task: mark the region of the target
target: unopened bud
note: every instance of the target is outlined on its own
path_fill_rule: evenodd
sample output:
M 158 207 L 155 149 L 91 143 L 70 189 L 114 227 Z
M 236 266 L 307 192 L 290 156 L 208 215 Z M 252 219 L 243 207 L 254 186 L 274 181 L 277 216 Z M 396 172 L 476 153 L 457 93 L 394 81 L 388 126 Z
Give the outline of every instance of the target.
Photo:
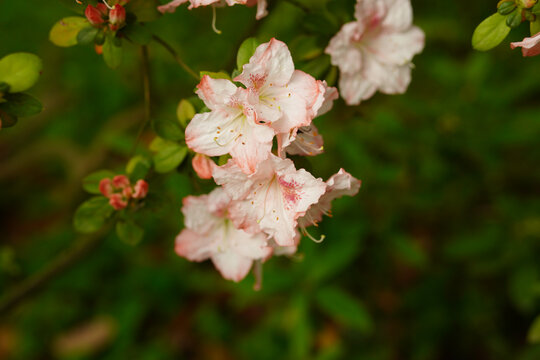
M 120 189 L 122 189 L 130 186 L 130 182 L 128 178 L 124 175 L 117 175 L 113 178 L 112 182 L 114 187 Z
M 109 11 L 108 7 L 103 3 L 102 4 L 101 2 L 97 4 L 96 7 L 101 13 L 103 16 L 107 16 Z
M 500 4 L 498 8 L 498 12 L 502 15 L 507 15 L 511 13 L 517 7 L 514 1 L 505 1 Z
M 212 174 L 213 168 L 215 167 L 215 163 L 208 157 L 204 155 L 200 154 L 196 154 L 192 161 L 192 166 L 198 176 L 202 179 L 212 179 Z
M 138 180 L 135 185 L 134 188 L 134 192 L 132 196 L 132 197 L 136 199 L 140 199 L 145 198 L 148 192 L 149 186 L 147 182 L 143 180 Z
M 524 8 L 528 8 L 526 9 L 533 7 L 537 2 L 537 0 L 520 0 L 520 5 Z
M 523 20 L 521 12 L 516 9 L 517 10 L 515 10 L 507 16 L 506 21 L 507 26 L 511 28 L 515 28 L 519 26 Z
M 125 23 L 126 16 L 126 12 L 124 7 L 121 5 L 116 4 L 114 7 L 110 12 L 109 15 L 109 20 L 111 24 L 116 25 L 121 25 Z
M 92 5 L 88 5 L 85 11 L 85 15 L 91 25 L 96 26 L 98 26 L 104 23 L 105 21 L 102 14 L 100 10 Z

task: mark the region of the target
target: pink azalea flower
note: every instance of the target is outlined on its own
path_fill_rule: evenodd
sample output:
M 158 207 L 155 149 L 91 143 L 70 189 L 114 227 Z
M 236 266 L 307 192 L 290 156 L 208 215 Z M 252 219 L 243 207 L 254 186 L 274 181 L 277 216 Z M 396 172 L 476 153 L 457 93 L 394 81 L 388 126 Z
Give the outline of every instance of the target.
M 323 139 L 314 124 L 310 125 L 311 126 L 302 127 L 299 129 L 295 139 L 289 146 L 285 148 L 285 152 L 292 155 L 313 156 L 323 153 Z
M 295 70 L 293 60 L 286 44 L 274 38 L 267 43 L 261 44 L 256 50 L 249 62 L 243 66 L 243 72 L 234 79 L 246 86 L 250 94 L 249 99 L 255 110 L 260 121 L 271 124 L 276 133 L 283 133 L 287 134 L 300 127 L 309 125 L 323 103 L 325 89 L 322 82 L 316 80 L 311 76 L 299 70 Z
M 267 9 L 267 0 L 247 0 L 246 4 L 248 7 L 257 5 L 257 8 L 256 19 L 259 20 L 266 16 L 268 14 Z
M 217 184 L 221 185 L 234 201 L 229 208 L 230 217 L 237 227 L 252 233 L 263 231 L 270 238 L 274 238 L 276 243 L 281 246 L 290 246 L 295 245 L 297 219 L 303 215 L 311 205 L 317 202 L 326 189 L 326 185 L 321 179 L 317 179 L 304 169 L 296 170 L 293 163 L 290 159 L 283 159 L 271 154 L 268 159 L 260 163 L 256 172 L 248 176 L 232 161 L 221 167 L 215 167 L 213 175 Z
M 211 111 L 201 114 L 197 114 L 191 121 L 186 129 L 186 143 L 193 151 L 210 156 L 219 156 L 229 153 L 245 173 L 253 173 L 259 163 L 267 158 L 271 151 L 274 132 L 269 126 L 259 123 L 255 112 L 247 99 L 248 94 L 246 89 L 236 87 L 231 81 L 223 79 L 213 79 L 205 75 L 198 86 L 197 93 Z
M 196 154 L 192 160 L 192 166 L 194 170 L 201 179 L 211 179 L 212 175 L 213 167 L 217 165 L 208 157 L 204 155 L 200 154 Z
M 411 80 L 411 64 L 412 58 L 423 50 L 425 36 L 422 30 L 412 25 L 412 8 L 409 0 L 358 0 L 355 13 L 357 21 L 345 24 L 337 34 L 331 40 L 325 51 L 331 56 L 332 63 L 340 68 L 341 74 L 339 83 L 341 95 L 349 105 L 356 105 L 372 96 L 377 90 L 387 94 L 396 94 L 405 92 Z
M 524 38 L 521 42 L 511 42 L 511 48 L 514 49 L 517 47 L 521 47 L 523 56 L 526 57 L 535 56 L 540 54 L 540 33 L 538 33 L 532 37 L 528 37 Z
M 177 236 L 175 249 L 177 254 L 190 260 L 199 262 L 210 258 L 224 278 L 238 282 L 246 276 L 251 268 L 254 260 L 263 259 L 271 255 L 272 249 L 267 246 L 266 236 L 262 233 L 256 234 L 249 234 L 242 230 L 236 229 L 227 216 L 227 207 L 231 200 L 222 188 L 217 188 L 209 194 L 197 197 L 191 196 L 184 199 L 182 211 L 185 216 L 185 222 L 186 228 Z
M 346 195 L 349 196 L 355 196 L 358 192 L 361 185 L 361 181 L 355 178 L 344 170 L 340 169 L 338 173 L 332 176 L 326 183 L 326 190 L 317 203 L 311 206 L 303 217 L 298 220 L 300 227 L 304 229 L 309 226 L 313 225 L 317 226 L 317 223 L 321 221 L 323 214 L 330 216 L 331 214 L 331 202 L 336 199 Z
M 166 4 L 159 6 L 158 10 L 163 13 L 171 13 L 175 12 L 177 7 L 181 5 L 189 2 L 190 4 L 189 9 L 196 8 L 200 6 L 206 6 L 210 5 L 219 6 L 223 6 L 225 5 L 232 6 L 237 4 L 251 6 L 257 5 L 257 11 L 256 18 L 260 19 L 267 15 L 267 9 L 266 11 L 267 4 L 267 0 L 173 0 Z

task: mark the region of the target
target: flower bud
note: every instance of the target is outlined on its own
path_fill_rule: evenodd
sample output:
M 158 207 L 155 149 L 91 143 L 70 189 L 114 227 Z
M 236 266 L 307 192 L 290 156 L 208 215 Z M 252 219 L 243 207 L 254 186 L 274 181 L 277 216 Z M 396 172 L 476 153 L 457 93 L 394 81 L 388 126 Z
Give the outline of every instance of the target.
M 117 188 L 122 189 L 130 186 L 130 182 L 128 178 L 124 175 L 117 175 L 113 178 L 112 182 L 114 187 Z
M 520 5 L 524 8 L 528 8 L 526 9 L 533 7 L 537 2 L 537 0 L 520 0 Z
M 521 12 L 516 9 L 517 10 L 515 10 L 507 16 L 506 21 L 507 26 L 511 28 L 515 28 L 519 26 L 523 20 Z
M 109 11 L 108 7 L 103 3 L 102 4 L 101 2 L 97 4 L 96 7 L 101 13 L 103 16 L 107 16 Z
M 507 15 L 511 13 L 517 7 L 514 1 L 505 1 L 500 4 L 498 8 L 498 12 L 502 15 Z
M 200 154 L 196 154 L 192 161 L 192 166 L 194 170 L 201 179 L 212 179 L 212 174 L 213 168 L 215 164 L 211 159 L 204 155 Z
M 123 195 L 116 193 L 118 194 L 112 194 L 109 198 L 109 203 L 115 210 L 119 210 L 123 209 L 128 206 L 126 205 L 128 204 L 126 200 L 121 196 Z
M 98 26 L 104 23 L 105 21 L 103 17 L 103 15 L 99 9 L 91 5 L 88 5 L 85 11 L 85 15 L 91 25 L 96 26 Z
M 114 8 L 110 11 L 109 16 L 109 20 L 111 24 L 116 25 L 121 25 L 125 23 L 126 16 L 126 12 L 124 7 L 118 4 L 114 6 Z
M 149 187 L 147 182 L 143 180 L 138 180 L 134 187 L 134 192 L 132 196 L 133 198 L 137 199 L 141 199 L 147 196 L 148 190 Z
M 107 197 L 111 196 L 113 192 L 113 188 L 112 184 L 111 179 L 107 178 L 105 178 L 101 180 L 99 184 L 99 189 L 102 194 L 106 197 Z

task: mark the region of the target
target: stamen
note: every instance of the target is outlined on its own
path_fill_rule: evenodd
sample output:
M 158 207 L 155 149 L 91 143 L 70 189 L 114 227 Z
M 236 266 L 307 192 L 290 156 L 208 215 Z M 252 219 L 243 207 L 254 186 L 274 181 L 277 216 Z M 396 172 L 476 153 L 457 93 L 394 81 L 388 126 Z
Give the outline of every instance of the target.
M 214 6 L 212 6 L 213 17 L 212 20 L 212 28 L 215 33 L 219 35 L 219 34 L 223 33 L 221 31 L 216 28 L 216 22 L 217 16 L 216 7 Z
M 224 147 L 228 145 L 232 142 L 236 140 L 243 135 L 241 134 L 238 135 L 230 140 L 224 144 L 220 144 L 218 140 L 219 138 L 217 136 L 213 139 L 216 144 L 221 147 Z
M 324 241 L 325 237 L 325 235 L 320 235 L 322 236 L 318 239 L 314 238 L 307 230 L 305 227 L 301 227 L 301 232 L 306 236 L 316 243 L 321 243 Z
M 115 7 L 110 6 L 106 0 L 102 0 L 102 2 L 106 5 L 109 10 L 111 10 Z

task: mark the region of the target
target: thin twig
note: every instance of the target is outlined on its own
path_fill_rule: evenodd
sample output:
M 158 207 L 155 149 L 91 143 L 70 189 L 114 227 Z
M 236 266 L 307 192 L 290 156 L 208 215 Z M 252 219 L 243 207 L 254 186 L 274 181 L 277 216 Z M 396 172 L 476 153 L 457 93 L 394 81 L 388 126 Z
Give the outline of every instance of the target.
M 153 35 L 153 40 L 154 40 L 166 49 L 175 59 L 178 64 L 188 73 L 194 78 L 198 81 L 200 79 L 199 75 L 184 62 L 174 48 L 162 39 L 159 37 L 155 35 Z
M 95 248 L 104 237 L 105 233 L 111 228 L 107 226 L 99 232 L 94 234 L 83 237 L 79 240 L 70 248 L 61 254 L 52 261 L 43 269 L 24 280 L 18 285 L 9 291 L 0 300 L 0 316 L 4 315 L 31 295 L 35 293 L 58 275 L 62 273 L 73 265 L 85 255 Z
M 130 153 L 133 156 L 141 137 L 144 130 L 147 125 L 151 120 L 151 95 L 150 66 L 148 48 L 146 45 L 141 45 L 141 68 L 143 88 L 144 106 L 144 118 L 141 124 L 137 133 L 136 139 L 132 149 Z

